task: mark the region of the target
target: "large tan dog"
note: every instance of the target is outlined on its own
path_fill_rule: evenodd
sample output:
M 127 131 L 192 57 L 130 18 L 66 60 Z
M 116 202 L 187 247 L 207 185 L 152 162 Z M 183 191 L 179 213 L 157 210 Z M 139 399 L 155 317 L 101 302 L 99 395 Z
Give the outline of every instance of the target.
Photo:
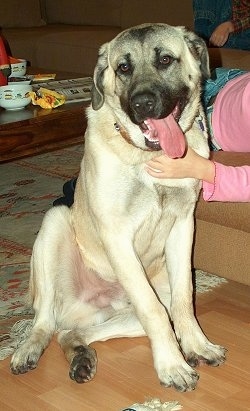
M 77 382 L 85 382 L 92 379 L 96 372 L 97 356 L 90 343 L 111 338 L 147 335 L 151 343 L 155 369 L 162 384 L 184 391 L 195 388 L 199 374 L 192 368 L 200 361 L 216 366 L 224 361 L 225 349 L 209 342 L 201 330 L 194 316 L 192 301 L 191 252 L 193 237 L 193 212 L 199 190 L 199 183 L 196 179 L 162 180 L 154 179 L 145 172 L 145 162 L 163 151 L 170 157 L 184 157 L 187 144 L 206 158 L 208 151 L 206 132 L 200 120 L 203 116 L 200 100 L 201 80 L 209 75 L 207 50 L 202 40 L 182 27 L 173 27 L 163 24 L 146 24 L 124 31 L 109 43 L 102 45 L 94 75 L 92 106 L 88 110 L 88 126 L 85 137 L 85 152 L 76 189 L 74 206 L 70 209 L 64 206 L 54 207 L 46 215 L 33 249 L 31 264 L 30 293 L 35 313 L 33 328 L 28 338 L 14 353 L 11 363 L 11 371 L 16 374 L 35 368 L 42 353 L 57 329 L 59 342 L 70 364 L 70 377 Z M 169 316 L 174 326 L 173 331 Z

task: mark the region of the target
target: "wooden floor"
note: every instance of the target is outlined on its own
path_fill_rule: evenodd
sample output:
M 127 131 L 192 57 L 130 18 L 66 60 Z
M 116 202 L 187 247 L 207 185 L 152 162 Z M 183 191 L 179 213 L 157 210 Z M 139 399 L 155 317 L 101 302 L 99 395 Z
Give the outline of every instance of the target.
M 183 411 L 246 411 L 250 409 L 250 288 L 232 281 L 210 292 L 197 297 L 196 310 L 199 321 L 203 329 L 211 340 L 227 347 L 228 353 L 225 365 L 215 368 L 204 366 L 199 367 L 200 379 L 195 392 L 179 393 L 174 390 L 161 387 L 159 383 L 152 365 L 151 354 L 147 338 L 110 340 L 104 343 L 97 343 L 93 344 L 98 353 L 99 361 L 97 374 L 93 381 L 83 385 L 71 381 L 68 376 L 68 365 L 56 341 L 52 342 L 42 357 L 37 369 L 24 375 L 16 376 L 10 374 L 9 367 L 9 359 L 0 362 L 0 410 L 50 411 L 54 410 L 67 411 L 119 411 L 135 402 L 141 402 L 150 397 L 158 397 L 163 401 L 178 400 L 183 406 Z

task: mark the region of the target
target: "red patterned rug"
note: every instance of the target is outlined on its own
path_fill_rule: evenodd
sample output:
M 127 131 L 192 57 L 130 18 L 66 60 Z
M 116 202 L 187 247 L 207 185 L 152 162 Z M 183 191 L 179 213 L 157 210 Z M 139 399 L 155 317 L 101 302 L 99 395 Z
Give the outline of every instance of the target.
M 0 258 L 0 336 L 8 333 L 13 323 L 22 318 L 27 318 L 32 315 L 32 311 L 24 305 L 28 285 L 29 273 L 29 261 L 33 244 L 45 213 L 52 205 L 53 201 L 62 195 L 62 187 L 65 182 L 78 174 L 80 163 L 83 153 L 83 145 L 75 146 L 13 162 L 0 165 L 1 178 L 0 183 Z M 224 280 L 196 270 L 196 291 L 201 292 L 207 291 Z
M 29 264 L 31 249 L 45 213 L 51 206 L 55 199 L 62 195 L 62 187 L 65 182 L 78 174 L 80 162 L 83 154 L 83 145 L 79 145 L 0 165 L 0 171 L 1 175 L 0 184 L 0 285 L 0 335 L 8 331 L 10 326 L 16 319 L 28 315 L 31 311 L 25 307 L 25 297 L 27 290 L 29 274 Z

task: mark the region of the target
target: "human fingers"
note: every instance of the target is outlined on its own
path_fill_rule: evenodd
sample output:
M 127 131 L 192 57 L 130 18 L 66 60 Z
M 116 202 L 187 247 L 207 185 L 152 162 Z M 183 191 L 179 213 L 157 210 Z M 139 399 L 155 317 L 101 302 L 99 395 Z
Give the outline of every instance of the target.
M 149 167 L 150 166 L 146 166 L 145 169 L 148 174 L 153 177 L 157 178 L 162 179 L 166 178 L 165 173 L 164 175 L 163 171 Z

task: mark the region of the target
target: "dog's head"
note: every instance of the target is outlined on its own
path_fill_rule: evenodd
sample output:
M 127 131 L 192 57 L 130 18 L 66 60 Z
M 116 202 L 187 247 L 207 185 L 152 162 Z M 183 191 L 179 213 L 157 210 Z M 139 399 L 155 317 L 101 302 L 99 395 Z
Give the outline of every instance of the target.
M 145 149 L 159 150 L 163 149 L 169 156 L 176 157 L 182 156 L 185 149 L 183 134 L 190 128 L 199 108 L 201 82 L 203 78 L 208 78 L 210 74 L 207 49 L 203 40 L 183 27 L 174 27 L 164 24 L 144 24 L 124 31 L 109 43 L 104 44 L 101 48 L 97 64 L 94 73 L 94 82 L 92 94 L 92 106 L 94 110 L 99 110 L 105 103 L 115 109 L 121 122 L 117 107 L 121 107 L 121 111 L 134 124 L 139 126 L 145 138 Z M 175 146 L 173 152 L 168 146 Z M 174 137 L 176 142 L 172 145 Z

